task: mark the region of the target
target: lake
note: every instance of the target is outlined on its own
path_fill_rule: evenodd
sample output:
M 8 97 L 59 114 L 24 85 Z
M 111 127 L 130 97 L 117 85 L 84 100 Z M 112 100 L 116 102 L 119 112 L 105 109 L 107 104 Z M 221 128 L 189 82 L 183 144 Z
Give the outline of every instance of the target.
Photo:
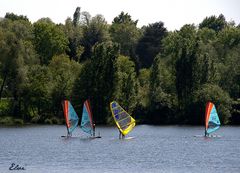
M 141 172 L 172 173 L 179 172 L 184 173 L 188 172 L 203 173 L 217 172 L 240 173 L 240 127 L 223 126 L 215 133 L 222 136 L 219 138 L 214 138 L 194 137 L 194 135 L 202 135 L 204 132 L 204 127 L 180 126 L 160 126 L 138 125 L 134 129 L 128 136 L 135 137 L 132 139 L 118 140 L 118 129 L 114 127 L 96 127 L 96 135 L 100 131 L 102 138 L 98 139 L 89 139 L 79 128 L 75 130 L 73 134 L 74 138 L 61 138 L 61 135 L 66 135 L 66 126 L 28 126 L 16 128 L 14 127 L 0 127 L 0 173 L 11 172 L 48 173 L 54 172 L 58 173 L 89 173 L 102 172 L 118 173 L 122 172 L 141 173 Z M 9 167 L 13 164 L 23 167 L 26 170 L 16 171 L 9 171 Z

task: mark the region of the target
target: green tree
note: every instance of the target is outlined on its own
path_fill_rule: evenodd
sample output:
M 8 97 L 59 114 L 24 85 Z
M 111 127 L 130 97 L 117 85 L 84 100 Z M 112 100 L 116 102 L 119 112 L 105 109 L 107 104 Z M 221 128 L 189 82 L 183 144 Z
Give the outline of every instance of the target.
M 51 59 L 54 55 L 58 55 L 64 53 L 67 49 L 68 41 L 63 31 L 57 26 L 48 18 L 43 18 L 34 23 L 34 44 L 36 48 L 37 53 L 41 56 L 40 57 L 41 64 L 48 64 Z
M 52 114 L 51 97 L 51 93 L 53 86 L 51 82 L 52 81 L 52 77 L 49 71 L 47 66 L 43 65 L 43 66 L 38 65 L 34 65 L 29 68 L 27 75 L 27 79 L 24 86 L 24 90 L 23 95 L 24 93 L 23 101 L 25 109 L 25 114 L 27 115 L 27 119 L 29 120 L 33 119 L 33 118 L 38 120 L 38 122 L 44 122 L 45 119 Z
M 136 46 L 139 39 L 141 35 L 141 31 L 137 28 L 137 19 L 136 21 L 132 20 L 130 15 L 127 13 L 121 12 L 121 14 L 119 16 L 115 17 L 110 28 L 110 32 L 113 43 L 114 42 L 118 43 L 120 46 L 120 54 L 130 57 L 135 63 L 138 63 L 137 56 L 136 58 L 135 52 Z M 137 66 L 138 68 L 138 64 L 136 64 Z
M 18 20 L 23 20 L 29 22 L 29 18 L 28 20 L 27 16 L 19 15 L 17 15 L 13 13 L 6 13 L 5 17 L 3 18 L 9 19 L 13 21 Z
M 207 28 L 215 30 L 217 32 L 221 31 L 227 24 L 226 20 L 225 19 L 224 15 L 220 14 L 217 18 L 215 15 L 208 17 L 207 17 L 199 24 L 199 28 L 201 29 L 203 28 Z
M 73 18 L 73 24 L 75 28 L 78 24 L 80 19 L 80 13 L 81 15 L 80 11 L 80 7 L 77 7 L 74 13 Z
M 174 80 L 174 76 L 170 73 L 170 69 L 166 65 L 166 64 L 165 60 L 158 55 L 155 59 L 151 68 L 150 78 L 149 93 L 150 103 L 149 110 L 150 108 L 150 113 L 148 117 L 151 123 L 161 124 L 173 122 L 175 118 L 174 112 L 176 111 L 176 91 L 174 87 L 173 89 L 175 78 Z
M 210 84 L 204 84 L 206 85 L 202 85 L 202 87 L 195 91 L 193 95 L 193 101 L 190 107 L 192 114 L 192 116 L 188 116 L 188 117 L 187 121 L 192 124 L 204 124 L 205 111 L 206 103 L 209 101 L 213 102 L 216 106 L 217 111 L 219 115 L 220 120 L 222 124 L 227 124 L 231 115 L 230 113 L 231 111 L 231 107 L 232 101 L 228 93 L 222 90 L 219 86 Z
M 115 98 L 113 99 L 117 100 L 130 114 L 135 108 L 137 103 L 138 81 L 136 75 L 135 69 L 135 65 L 133 61 L 129 60 L 129 57 L 121 56 L 119 56 L 117 60 L 117 71 L 116 86 L 115 95 L 114 93 Z
M 104 42 L 95 46 L 94 49 L 93 54 L 90 61 L 86 61 L 81 71 L 79 76 L 76 81 L 73 92 L 74 97 L 73 100 L 76 105 L 81 105 L 86 99 L 90 99 L 91 105 L 93 112 L 94 118 L 97 123 L 105 123 L 108 117 L 109 113 L 109 104 L 113 99 L 113 93 L 115 89 L 116 69 L 117 69 L 116 64 L 117 57 L 119 56 L 119 49 L 118 45 L 110 42 Z
M 74 61 L 70 61 L 68 56 L 64 55 L 60 55 L 58 56 L 54 56 L 52 60 L 50 61 L 49 68 L 52 79 L 51 81 L 53 88 L 51 92 L 52 107 L 52 111 L 54 114 L 62 117 L 62 113 L 61 115 L 60 113 L 62 109 L 61 104 L 62 100 L 66 99 L 71 100 L 71 96 L 73 88 L 74 83 L 76 79 L 79 75 L 79 73 L 81 69 L 81 64 L 78 63 Z
M 80 56 L 81 56 L 84 50 L 84 48 L 85 47 L 81 46 L 82 33 L 82 29 L 81 26 L 77 25 L 75 26 L 71 18 L 67 18 L 65 22 L 64 29 L 63 29 L 67 37 L 69 42 L 68 47 L 69 49 L 66 50 L 67 55 L 69 55 L 70 59 L 78 62 L 80 60 Z
M 152 64 L 155 56 L 162 51 L 162 40 L 167 34 L 167 30 L 164 26 L 164 23 L 162 22 L 158 22 L 151 24 L 145 28 L 145 30 L 143 36 L 139 41 L 137 45 L 136 52 L 138 54 L 139 60 L 141 67 L 145 68 L 149 68 Z
M 0 97 L 2 97 L 3 88 L 7 88 L 9 94 L 8 96 L 13 98 L 12 109 L 12 115 L 20 117 L 21 115 L 22 107 L 22 103 L 23 89 L 26 79 L 26 75 L 29 66 L 38 63 L 36 54 L 31 41 L 33 37 L 32 36 L 32 30 L 31 26 L 29 22 L 24 20 L 13 20 L 5 19 L 0 22 L 0 34 L 2 30 L 0 41 L 0 47 L 1 60 L 0 58 L 1 66 L 1 75 L 3 79 L 1 84 L 1 88 Z
M 84 51 L 81 57 L 81 61 L 83 61 L 90 58 L 92 54 L 92 49 L 95 44 L 105 42 L 111 39 L 110 38 L 108 31 L 108 27 L 107 23 L 102 15 L 97 15 L 94 17 L 89 19 L 91 20 L 86 22 L 87 24 L 83 26 L 83 37 L 81 41 L 81 45 L 84 47 Z

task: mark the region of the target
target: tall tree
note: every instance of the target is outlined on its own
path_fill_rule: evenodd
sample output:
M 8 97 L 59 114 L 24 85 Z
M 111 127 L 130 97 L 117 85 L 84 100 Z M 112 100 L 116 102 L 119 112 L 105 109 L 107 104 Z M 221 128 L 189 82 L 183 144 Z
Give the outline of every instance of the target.
M 152 64 L 155 56 L 162 51 L 162 40 L 167 34 L 167 30 L 164 26 L 164 23 L 162 22 L 157 22 L 152 24 L 151 24 L 145 28 L 145 30 L 143 36 L 139 41 L 137 45 L 136 52 L 138 55 L 141 67 L 145 68 L 149 68 Z
M 165 59 L 158 55 L 154 60 L 150 73 L 149 92 L 149 97 L 150 101 L 149 110 L 150 112 L 148 116 L 148 121 L 149 119 L 150 123 L 161 124 L 172 122 L 174 121 L 175 117 L 174 112 L 176 108 L 176 94 L 174 86 L 174 81 L 175 81 L 174 77 L 170 72 L 169 68 L 166 64 Z
M 74 13 L 73 18 L 73 25 L 76 27 L 78 25 L 80 18 L 80 7 L 77 7 Z
M 83 37 L 81 41 L 82 46 L 84 47 L 84 51 L 81 57 L 81 61 L 83 61 L 90 58 L 92 54 L 92 49 L 95 44 L 104 42 L 110 40 L 109 32 L 108 31 L 108 27 L 107 23 L 102 15 L 96 15 L 96 16 L 90 19 L 89 24 L 83 26 Z
M 95 46 L 92 57 L 90 62 L 86 61 L 82 69 L 78 78 L 75 83 L 75 86 L 73 92 L 74 97 L 73 99 L 76 105 L 81 105 L 85 99 L 90 99 L 95 121 L 99 123 L 105 123 L 109 114 L 109 103 L 113 98 L 113 94 L 115 86 L 116 80 L 115 82 L 116 76 L 116 61 L 119 54 L 119 49 L 118 45 L 110 42 L 104 42 Z
M 82 33 L 82 29 L 81 26 L 77 25 L 75 27 L 71 18 L 67 18 L 65 22 L 64 29 L 64 31 L 66 35 L 68 38 L 69 43 L 68 46 L 69 49 L 66 50 L 66 52 L 69 56 L 71 60 L 79 61 L 82 54 L 84 50 L 83 46 L 81 46 Z
M 52 77 L 51 82 L 53 87 L 51 91 L 52 103 L 52 112 L 56 115 L 62 117 L 62 114 L 58 114 L 61 112 L 62 108 L 60 103 L 61 103 L 63 99 L 66 99 L 71 100 L 72 88 L 73 90 L 74 83 L 76 79 L 79 75 L 79 73 L 81 69 L 81 64 L 78 63 L 74 61 L 69 60 L 69 57 L 65 55 L 61 55 L 57 56 L 54 56 L 49 65 L 49 70 Z
M 3 88 L 6 86 L 13 100 L 12 114 L 16 116 L 21 116 L 23 90 L 26 79 L 26 75 L 29 66 L 33 65 L 38 63 L 36 54 L 31 41 L 33 37 L 32 36 L 32 30 L 31 26 L 29 22 L 24 20 L 12 20 L 6 19 L 0 22 L 0 34 L 3 30 L 4 34 L 3 37 L 0 37 L 0 52 L 1 56 L 0 61 L 2 65 L 1 68 L 1 76 L 3 76 L 3 80 L 1 84 L 0 97 L 2 97 Z
M 137 58 L 135 54 L 135 51 L 138 40 L 140 38 L 141 34 L 140 30 L 137 28 L 137 24 L 138 20 L 135 21 L 131 19 L 131 16 L 127 13 L 121 12 L 121 14 L 119 16 L 115 17 L 110 28 L 110 32 L 113 43 L 114 42 L 118 43 L 120 46 L 120 52 L 122 55 L 130 57 L 132 61 L 133 60 L 136 64 L 138 62 Z
M 135 109 L 137 101 L 138 87 L 138 81 L 136 76 L 135 65 L 133 61 L 129 60 L 129 57 L 121 56 L 119 56 L 117 60 L 117 72 L 116 83 L 115 98 L 113 98 L 123 105 L 126 110 L 130 113 Z

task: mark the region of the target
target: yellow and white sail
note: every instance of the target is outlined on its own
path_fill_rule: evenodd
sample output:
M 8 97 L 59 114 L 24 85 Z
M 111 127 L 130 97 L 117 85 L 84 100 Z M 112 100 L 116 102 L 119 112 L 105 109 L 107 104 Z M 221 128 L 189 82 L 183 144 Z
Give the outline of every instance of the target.
M 110 107 L 112 114 L 113 117 L 116 124 L 118 128 L 121 132 L 123 135 L 127 135 L 134 127 L 136 123 L 135 124 L 135 119 L 130 116 L 116 101 L 114 101 L 110 103 Z

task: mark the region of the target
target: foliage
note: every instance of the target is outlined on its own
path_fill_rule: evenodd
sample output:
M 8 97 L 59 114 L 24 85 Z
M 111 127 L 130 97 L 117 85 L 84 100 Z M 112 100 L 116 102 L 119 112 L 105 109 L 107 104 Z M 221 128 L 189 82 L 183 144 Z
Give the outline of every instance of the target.
M 0 22 L 0 114 L 1 118 L 0 123 L 9 124 L 40 123 L 61 124 L 63 120 L 63 115 L 61 103 L 63 99 L 69 99 L 80 116 L 83 103 L 86 99 L 90 99 L 95 123 L 109 123 L 112 119 L 109 109 L 109 103 L 113 100 L 117 101 L 141 123 L 162 124 L 204 124 L 204 118 L 205 106 L 208 101 L 212 101 L 216 106 L 222 124 L 239 124 L 240 72 L 240 29 L 233 21 L 227 22 L 223 15 L 206 17 L 198 26 L 192 25 L 185 25 L 179 30 L 168 32 L 161 21 L 140 28 L 137 27 L 138 20 L 133 20 L 129 14 L 122 12 L 114 18 L 112 24 L 108 24 L 102 15 L 91 16 L 88 12 L 82 11 L 78 6 L 73 15 L 73 19 L 67 18 L 64 24 L 55 24 L 48 18 L 43 18 L 32 24 L 25 16 L 8 13 Z M 146 68 L 139 69 L 139 63 Z
M 187 121 L 192 124 L 200 124 L 198 123 L 204 124 L 205 106 L 208 101 L 209 101 L 213 102 L 216 106 L 217 111 L 219 115 L 220 120 L 222 124 L 227 124 L 231 115 L 231 113 L 230 115 L 232 101 L 228 93 L 222 90 L 219 86 L 210 84 L 206 84 L 194 92 L 193 97 L 193 101 L 189 108 L 192 114 L 187 118 Z
M 217 32 L 222 30 L 227 24 L 227 23 L 224 16 L 221 13 L 218 17 L 214 16 L 207 17 L 199 24 L 199 28 L 201 29 L 206 27 L 207 28 L 215 30 Z
M 11 21 L 19 20 L 23 20 L 28 21 L 30 20 L 26 17 L 28 16 L 18 15 L 17 15 L 13 13 L 6 13 L 5 18 L 8 19 L 13 20 Z
M 68 41 L 63 31 L 50 20 L 51 19 L 45 18 L 43 18 L 34 23 L 34 44 L 38 53 L 40 57 L 41 64 L 48 64 L 51 59 L 54 55 L 58 55 L 63 53 L 67 50 Z
M 137 101 L 138 81 L 136 75 L 135 69 L 135 65 L 133 61 L 129 60 L 129 57 L 121 56 L 119 56 L 117 60 L 116 88 L 114 96 L 114 100 L 117 100 L 130 114 L 135 109 Z
M 68 39 L 69 43 L 68 46 L 68 50 L 67 48 L 66 52 L 69 56 L 71 60 L 79 61 L 80 59 L 80 57 L 84 51 L 83 45 L 82 47 L 81 45 L 82 33 L 82 29 L 79 25 L 75 25 L 71 18 L 67 18 L 64 25 L 63 30 L 65 34 Z
M 139 39 L 141 35 L 141 31 L 136 26 L 138 21 L 133 21 L 128 13 L 121 12 L 121 13 L 119 16 L 115 17 L 113 21 L 109 31 L 111 35 L 112 41 L 118 43 L 120 46 L 120 54 L 127 56 L 136 63 L 137 61 L 137 59 L 135 53 L 136 46 Z
M 83 61 L 90 58 L 92 54 L 92 49 L 95 44 L 105 42 L 111 39 L 110 38 L 108 31 L 108 27 L 107 23 L 102 15 L 96 15 L 95 17 L 88 19 L 91 21 L 85 22 L 88 24 L 83 26 L 83 37 L 81 41 L 81 45 L 84 47 L 84 51 L 81 56 L 81 61 Z
M 91 60 L 85 63 L 75 84 L 73 92 L 74 97 L 73 100 L 76 105 L 81 105 L 86 99 L 90 99 L 92 109 L 94 115 L 95 121 L 101 123 L 105 123 L 109 114 L 109 104 L 113 99 L 113 92 L 115 88 L 116 65 L 116 61 L 119 54 L 119 49 L 118 45 L 110 42 L 104 42 L 95 46 Z
M 164 23 L 162 22 L 157 22 L 152 24 L 151 24 L 146 27 L 144 33 L 142 37 L 139 41 L 137 45 L 136 52 L 138 54 L 141 67 L 146 68 L 150 67 L 152 64 L 155 56 L 162 51 L 162 40 L 167 34 L 167 30 L 164 26 Z
M 148 117 L 148 118 L 152 124 L 153 123 L 161 124 L 173 122 L 175 118 L 174 115 L 176 108 L 176 98 L 175 89 L 173 89 L 174 83 L 174 78 L 170 72 L 163 59 L 162 59 L 159 54 L 155 59 L 151 68 L 150 79 L 150 93 L 149 91 L 150 104 L 149 106 L 151 117 Z
M 81 69 L 81 65 L 78 63 L 74 61 L 70 61 L 70 59 L 65 55 L 61 55 L 57 56 L 54 56 L 49 65 L 50 76 L 52 76 L 53 77 L 51 83 L 53 86 L 53 90 L 51 91 L 52 103 L 52 110 L 56 116 L 57 115 L 62 116 L 62 114 L 59 115 L 62 109 L 61 105 L 61 101 L 64 99 L 70 99 L 73 85 Z

